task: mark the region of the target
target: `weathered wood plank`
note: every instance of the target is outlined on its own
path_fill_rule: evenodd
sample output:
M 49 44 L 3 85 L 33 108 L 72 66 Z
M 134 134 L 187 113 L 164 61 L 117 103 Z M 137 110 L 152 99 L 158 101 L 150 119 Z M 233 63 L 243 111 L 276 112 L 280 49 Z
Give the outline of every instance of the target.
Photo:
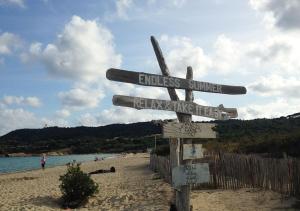
M 203 151 L 202 144 L 183 144 L 183 160 L 187 160 L 203 158 Z
M 204 183 L 209 182 L 210 178 L 209 170 L 209 166 L 208 163 L 199 163 L 197 164 L 181 165 L 172 169 L 172 177 L 173 175 L 172 181 L 172 186 L 176 188 L 185 185 L 192 185 Z
M 209 123 L 184 123 L 168 122 L 163 125 L 163 137 L 166 138 L 174 138 L 178 137 L 179 138 L 215 138 L 217 137 L 217 133 L 212 129 L 217 126 L 215 125 L 217 124 Z
M 178 113 L 189 114 L 206 117 L 221 120 L 225 120 L 231 118 L 237 118 L 237 108 L 225 108 L 221 105 L 218 107 L 203 106 L 192 102 L 180 101 L 173 101 L 154 99 L 144 98 L 138 97 L 134 97 L 119 95 L 113 95 L 113 104 L 118 106 L 122 106 L 134 108 L 139 110 L 142 109 L 150 109 L 159 110 L 174 111 Z
M 185 89 L 197 91 L 214 93 L 235 95 L 240 94 L 246 94 L 247 91 L 245 87 L 241 86 L 235 86 L 216 84 L 207 82 L 197 81 L 186 79 L 174 77 L 157 75 L 156 74 L 152 74 L 141 72 L 137 72 L 111 68 L 107 70 L 106 75 L 107 79 L 122 82 L 129 83 L 146 86 L 163 87 L 181 89 Z

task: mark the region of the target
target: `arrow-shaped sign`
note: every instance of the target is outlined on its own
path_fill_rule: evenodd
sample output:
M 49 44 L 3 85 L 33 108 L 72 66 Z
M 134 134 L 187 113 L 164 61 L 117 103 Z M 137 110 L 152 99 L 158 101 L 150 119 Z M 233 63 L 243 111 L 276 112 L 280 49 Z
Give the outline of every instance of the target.
M 179 78 L 152 74 L 140 72 L 136 72 L 118 69 L 107 69 L 106 75 L 107 79 L 111 80 L 116 81 L 135 84 L 146 86 L 163 87 L 180 89 L 184 89 L 198 91 L 215 93 L 226 94 L 236 95 L 237 94 L 246 94 L 246 88 L 242 86 L 237 86 L 223 85 L 206 82 L 197 81 Z
M 221 120 L 225 120 L 231 118 L 235 118 L 238 116 L 236 108 L 224 108 L 223 104 L 218 107 L 203 106 L 192 102 L 182 101 L 174 101 L 154 99 L 127 96 L 119 95 L 113 95 L 113 104 L 118 106 L 122 106 L 129 107 L 137 109 L 149 109 L 160 110 L 175 111 L 175 112 L 188 114 L 206 117 Z

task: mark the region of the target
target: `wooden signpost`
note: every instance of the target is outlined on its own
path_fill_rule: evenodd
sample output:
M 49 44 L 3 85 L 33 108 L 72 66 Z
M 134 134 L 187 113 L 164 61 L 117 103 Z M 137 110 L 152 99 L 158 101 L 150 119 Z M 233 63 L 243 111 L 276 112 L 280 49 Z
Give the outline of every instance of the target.
M 203 156 L 201 145 L 193 144 L 183 144 L 183 138 L 216 138 L 217 134 L 213 129 L 216 124 L 204 123 L 191 123 L 193 115 L 201 116 L 220 120 L 224 120 L 238 117 L 237 108 L 226 108 L 222 105 L 215 107 L 199 105 L 193 102 L 193 97 L 192 90 L 197 91 L 224 94 L 246 94 L 246 88 L 241 86 L 231 86 L 198 81 L 193 81 L 193 71 L 191 67 L 187 67 L 186 79 L 181 78 L 171 77 L 170 73 L 158 43 L 155 38 L 151 35 L 151 42 L 162 73 L 162 75 L 157 75 L 153 74 L 116 69 L 108 69 L 106 75 L 107 79 L 122 82 L 146 86 L 163 87 L 167 88 L 171 100 L 163 100 L 117 95 L 113 96 L 113 105 L 122 106 L 138 109 L 148 109 L 172 111 L 176 112 L 179 123 L 169 123 L 165 125 L 163 129 L 164 137 L 170 138 L 170 163 L 172 170 L 172 183 L 175 188 L 175 199 L 177 210 L 186 211 L 190 211 L 190 184 L 197 184 L 209 181 L 209 169 L 207 163 L 195 164 L 191 164 L 191 159 L 200 158 Z M 180 101 L 175 89 L 185 89 L 185 101 Z
M 233 108 L 225 108 L 221 105 L 218 107 L 203 106 L 192 102 L 182 101 L 173 101 L 154 99 L 127 96 L 117 95 L 113 95 L 113 104 L 119 106 L 129 107 L 134 108 L 139 110 L 142 109 L 164 110 L 169 111 L 174 111 L 180 113 L 200 116 L 212 118 L 220 120 L 225 120 L 231 118 L 236 118 L 238 114 L 237 113 L 237 109 Z
M 195 144 L 191 143 L 193 144 L 183 144 L 183 160 L 190 160 L 203 158 L 203 153 L 202 144 Z
M 172 169 L 172 175 L 174 175 L 174 177 L 172 177 L 172 186 L 176 189 L 180 188 L 182 186 L 205 183 L 209 182 L 210 179 L 209 166 L 207 163 L 197 163 L 199 164 L 181 165 L 176 167 Z
M 169 122 L 163 125 L 163 138 L 215 138 L 217 137 L 217 133 L 212 129 L 216 127 L 216 124 L 210 123 L 183 123 Z
M 197 81 L 185 79 L 174 77 L 164 76 L 146 73 L 141 72 L 137 72 L 124 70 L 111 68 L 106 73 L 106 77 L 110 80 L 129 83 L 147 86 L 161 87 L 181 89 L 185 89 L 197 91 L 224 94 L 229 94 L 233 95 L 240 94 L 246 94 L 246 88 L 241 86 L 234 86 L 217 84 L 206 82 Z

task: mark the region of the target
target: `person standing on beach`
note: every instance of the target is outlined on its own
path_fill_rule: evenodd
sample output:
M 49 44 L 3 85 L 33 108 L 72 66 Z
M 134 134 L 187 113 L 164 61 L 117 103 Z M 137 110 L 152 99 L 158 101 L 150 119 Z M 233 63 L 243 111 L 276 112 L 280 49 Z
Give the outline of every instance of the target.
M 45 154 L 43 154 L 41 160 L 41 166 L 43 170 L 44 170 L 46 162 L 46 158 Z

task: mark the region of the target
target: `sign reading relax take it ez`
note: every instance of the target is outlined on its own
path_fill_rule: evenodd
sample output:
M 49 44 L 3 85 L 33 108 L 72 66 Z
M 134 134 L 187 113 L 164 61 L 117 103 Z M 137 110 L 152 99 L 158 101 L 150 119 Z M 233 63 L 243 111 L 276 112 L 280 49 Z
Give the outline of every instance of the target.
M 203 106 L 192 102 L 180 101 L 175 101 L 163 100 L 144 98 L 138 97 L 134 97 L 118 95 L 113 95 L 113 104 L 119 106 L 129 107 L 134 108 L 139 110 L 142 109 L 149 109 L 160 110 L 173 111 L 181 113 L 189 114 L 194 115 L 223 120 L 231 118 L 237 118 L 237 110 L 234 108 L 224 108 L 223 104 L 218 107 Z

